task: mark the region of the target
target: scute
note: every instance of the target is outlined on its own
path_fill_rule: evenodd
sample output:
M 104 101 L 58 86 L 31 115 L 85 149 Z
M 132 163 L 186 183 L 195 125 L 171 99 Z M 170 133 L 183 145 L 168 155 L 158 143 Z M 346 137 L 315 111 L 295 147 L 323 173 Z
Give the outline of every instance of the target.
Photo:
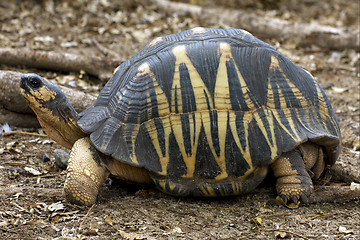
M 290 151 L 302 143 L 310 140 L 324 147 L 330 164 L 337 159 L 339 152 L 340 129 L 330 105 L 323 91 L 310 74 L 297 66 L 270 46 L 245 31 L 234 29 L 224 30 L 200 28 L 162 37 L 154 41 L 133 57 L 119 66 L 114 75 L 106 85 L 93 105 L 82 114 L 78 124 L 86 132 L 90 134 L 91 141 L 98 150 L 128 164 L 148 169 L 158 185 L 180 194 L 183 190 L 176 183 L 182 179 L 199 182 L 205 181 L 198 190 L 205 189 L 209 180 L 223 181 L 225 192 L 234 194 L 245 186 L 235 185 L 231 191 L 227 189 L 233 183 L 228 179 L 247 179 L 244 183 L 254 188 L 258 181 L 256 171 L 268 165 L 284 152 Z

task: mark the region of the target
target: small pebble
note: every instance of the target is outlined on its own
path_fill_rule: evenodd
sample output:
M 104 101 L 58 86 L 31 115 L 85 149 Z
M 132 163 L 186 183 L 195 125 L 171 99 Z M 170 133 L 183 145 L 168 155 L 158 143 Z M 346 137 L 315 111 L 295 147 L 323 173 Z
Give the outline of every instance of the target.
M 70 152 L 65 150 L 59 149 L 55 149 L 54 152 L 55 159 L 55 163 L 58 167 L 62 169 L 66 169 L 70 154 Z
M 44 153 L 42 157 L 42 161 L 45 162 L 51 161 L 50 160 L 50 158 L 48 154 L 46 153 Z

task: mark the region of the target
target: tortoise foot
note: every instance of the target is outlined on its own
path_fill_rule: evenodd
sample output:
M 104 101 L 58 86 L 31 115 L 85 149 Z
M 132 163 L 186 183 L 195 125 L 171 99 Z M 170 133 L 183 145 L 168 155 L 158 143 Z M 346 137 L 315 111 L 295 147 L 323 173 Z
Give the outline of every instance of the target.
M 271 166 L 274 172 L 276 179 L 276 189 L 278 194 L 282 200 L 283 204 L 287 205 L 293 203 L 298 206 L 300 202 L 307 203 L 313 188 L 313 184 L 311 178 L 306 169 L 302 156 L 301 152 L 297 149 L 296 149 L 289 152 L 283 153 L 277 160 L 273 162 Z
M 64 190 L 65 199 L 69 202 L 73 203 L 73 204 L 89 206 L 94 204 L 98 193 L 96 184 L 92 183 L 90 179 L 86 177 L 82 176 L 76 176 L 73 174 L 68 174 L 65 181 Z
M 82 138 L 77 141 L 74 145 L 72 149 L 67 169 L 67 174 L 64 186 L 64 193 L 66 200 L 72 203 L 80 205 L 85 205 L 89 206 L 95 203 L 99 188 L 105 180 L 109 174 L 109 172 L 99 161 L 96 150 L 93 149 L 88 138 Z
M 312 189 L 312 184 L 307 184 L 285 183 L 277 183 L 277 187 L 276 185 L 278 195 L 280 196 L 282 200 L 285 204 L 291 203 L 297 204 L 300 202 L 304 203 L 308 203 L 308 199 L 311 193 Z M 294 177 L 293 179 L 289 179 L 289 180 L 294 181 L 298 181 L 298 179 Z M 282 181 L 285 179 L 281 179 L 278 181 Z

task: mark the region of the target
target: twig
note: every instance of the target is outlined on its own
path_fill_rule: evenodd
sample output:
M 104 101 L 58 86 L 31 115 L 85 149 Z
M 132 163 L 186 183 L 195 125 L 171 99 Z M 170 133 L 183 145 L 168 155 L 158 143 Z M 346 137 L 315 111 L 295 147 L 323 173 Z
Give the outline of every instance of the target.
M 220 207 L 201 207 L 199 208 L 208 209 L 214 209 L 229 210 L 235 210 L 233 211 L 241 210 L 238 208 L 234 208 Z
M 6 237 L 6 239 L 16 239 L 31 240 L 35 240 L 36 238 L 29 237 L 25 237 L 21 236 L 22 237 Z M 16 233 L 18 233 L 17 231 Z
M 336 215 L 338 213 L 326 213 L 324 214 L 316 214 L 302 215 L 290 216 L 286 216 L 283 218 L 278 220 L 278 221 L 282 221 L 287 219 L 298 218 L 304 218 L 311 217 L 310 220 L 312 220 L 316 218 L 321 217 Z
M 321 214 L 313 215 L 315 216 L 311 217 L 311 221 L 312 220 L 319 217 L 330 216 L 338 214 L 336 213 L 326 213 L 325 214 Z
M 11 203 L 11 204 L 18 208 L 20 211 L 23 211 L 27 213 L 30 213 L 28 210 L 22 207 L 14 202 Z
M 92 41 L 99 50 L 100 51 L 106 56 L 108 56 L 112 58 L 114 62 L 115 61 L 119 63 L 119 64 L 125 60 L 117 53 L 107 48 L 94 39 Z
M 159 220 L 145 212 L 138 208 L 135 208 L 136 210 L 148 217 L 152 219 L 160 224 L 165 228 L 169 230 L 171 228 L 169 227 Z
M 92 210 L 95 206 L 97 204 L 93 204 L 89 209 L 85 216 L 84 217 L 79 227 L 79 229 L 82 229 L 82 227 L 85 222 L 87 218 L 90 214 Z
M 276 214 L 262 215 L 256 217 L 263 218 L 274 217 L 288 215 L 292 215 L 289 213 L 278 213 L 280 214 Z
M 294 232 L 288 230 L 280 229 L 260 228 L 256 227 L 251 230 L 253 231 L 260 231 L 269 232 L 273 231 L 274 232 L 278 231 L 279 232 L 283 232 L 288 233 L 293 235 L 304 239 L 308 239 L 308 238 Z
M 6 136 L 17 134 L 26 135 L 36 136 L 43 137 L 47 137 L 47 135 L 45 134 L 34 133 L 30 132 L 20 131 L 9 131 L 5 132 L 2 132 L 0 135 L 1 137 L 1 135 Z

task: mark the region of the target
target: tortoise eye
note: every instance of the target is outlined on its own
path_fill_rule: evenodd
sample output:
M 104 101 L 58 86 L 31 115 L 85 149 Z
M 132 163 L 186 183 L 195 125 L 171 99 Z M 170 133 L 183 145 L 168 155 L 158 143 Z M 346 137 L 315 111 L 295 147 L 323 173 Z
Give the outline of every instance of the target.
M 36 89 L 42 86 L 42 82 L 41 79 L 36 76 L 31 76 L 33 77 L 30 77 L 28 81 L 30 86 L 34 89 Z

